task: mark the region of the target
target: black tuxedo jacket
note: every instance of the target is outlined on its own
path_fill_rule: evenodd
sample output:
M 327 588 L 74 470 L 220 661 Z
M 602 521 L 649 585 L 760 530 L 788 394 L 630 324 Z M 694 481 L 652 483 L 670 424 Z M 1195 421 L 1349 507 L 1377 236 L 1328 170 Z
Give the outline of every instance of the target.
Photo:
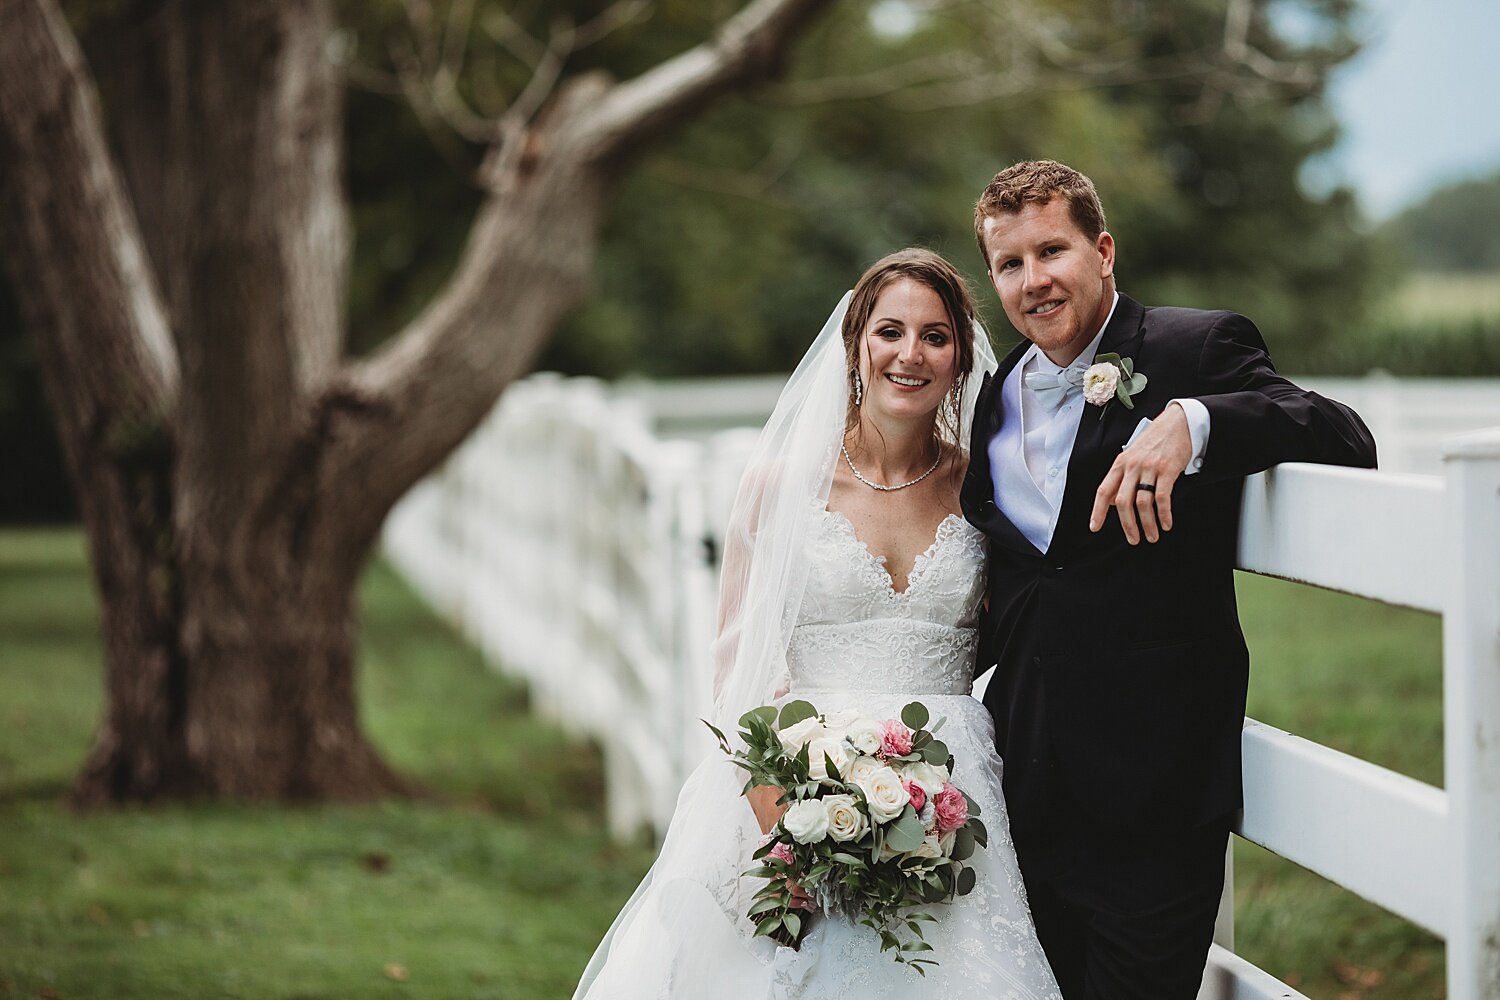
M 1243 478 L 1277 463 L 1295 461 L 1374 467 L 1375 443 L 1359 416 L 1343 405 L 1299 388 L 1275 373 L 1258 329 L 1242 315 L 1177 308 L 1147 308 L 1122 295 L 1097 350 L 1129 357 L 1149 382 L 1131 410 L 1114 401 L 1105 410 L 1086 404 L 1077 432 L 1057 527 L 1047 552 L 1039 552 L 995 506 L 987 446 L 1002 422 L 1001 385 L 1030 345 L 1021 343 L 985 384 L 977 404 L 962 500 L 965 516 L 990 539 L 988 605 L 981 622 L 979 670 L 998 666 L 984 699 L 995 720 L 1012 831 L 1030 877 L 1103 837 L 1181 833 L 1241 807 L 1240 746 L 1249 658 L 1238 622 L 1233 581 Z M 1141 417 L 1156 417 L 1172 398 L 1198 397 L 1210 411 L 1210 436 L 1201 472 L 1177 479 L 1172 498 L 1174 528 L 1155 543 L 1127 544 L 1113 511 L 1099 534 L 1087 530 L 1094 493 Z

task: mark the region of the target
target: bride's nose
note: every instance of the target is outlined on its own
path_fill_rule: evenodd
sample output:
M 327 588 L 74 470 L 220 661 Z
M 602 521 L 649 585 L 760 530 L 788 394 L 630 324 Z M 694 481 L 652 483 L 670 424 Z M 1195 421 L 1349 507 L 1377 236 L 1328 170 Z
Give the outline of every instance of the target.
M 904 364 L 920 364 L 922 360 L 919 338 L 913 334 L 902 338 L 900 354 L 897 359 Z

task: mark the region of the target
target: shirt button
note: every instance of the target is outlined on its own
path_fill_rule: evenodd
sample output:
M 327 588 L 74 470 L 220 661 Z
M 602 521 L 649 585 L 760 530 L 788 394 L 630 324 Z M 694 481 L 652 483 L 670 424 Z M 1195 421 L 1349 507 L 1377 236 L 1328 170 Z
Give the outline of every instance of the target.
M 1203 458 L 1195 458 L 1193 461 L 1193 466 L 1195 470 L 1203 467 Z
M 1055 467 L 1048 470 L 1048 474 L 1049 478 L 1056 478 L 1059 473 L 1059 469 Z

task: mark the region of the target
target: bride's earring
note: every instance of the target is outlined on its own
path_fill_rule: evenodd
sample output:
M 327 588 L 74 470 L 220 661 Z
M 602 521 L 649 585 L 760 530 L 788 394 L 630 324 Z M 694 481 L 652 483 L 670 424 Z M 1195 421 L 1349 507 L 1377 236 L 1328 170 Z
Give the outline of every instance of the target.
M 856 407 L 862 406 L 862 380 L 857 369 L 851 369 L 851 375 L 853 387 L 853 400 Z

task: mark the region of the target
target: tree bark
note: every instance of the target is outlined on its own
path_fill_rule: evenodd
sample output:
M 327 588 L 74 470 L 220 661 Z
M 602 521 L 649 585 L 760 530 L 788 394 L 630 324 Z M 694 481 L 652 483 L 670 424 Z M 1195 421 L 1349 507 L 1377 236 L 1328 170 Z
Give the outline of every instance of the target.
M 342 80 L 325 54 L 334 23 L 330 0 L 141 0 L 130 6 L 123 57 L 102 57 L 113 100 L 107 130 L 93 79 L 55 0 L 0 0 L 0 225 L 18 251 L 5 255 L 38 353 L 89 539 L 104 636 L 106 709 L 72 797 L 83 806 L 212 796 L 254 801 L 365 799 L 410 790 L 369 745 L 359 723 L 355 700 L 356 584 L 390 506 L 473 429 L 588 291 L 605 199 L 631 155 L 725 91 L 764 79 L 805 22 L 832 0 L 754 0 L 712 40 L 623 85 L 590 74 L 566 82 L 535 119 L 511 121 L 484 169 L 489 192 L 450 282 L 392 346 L 368 361 L 343 361 L 343 302 L 348 263 L 348 211 L 341 185 Z

